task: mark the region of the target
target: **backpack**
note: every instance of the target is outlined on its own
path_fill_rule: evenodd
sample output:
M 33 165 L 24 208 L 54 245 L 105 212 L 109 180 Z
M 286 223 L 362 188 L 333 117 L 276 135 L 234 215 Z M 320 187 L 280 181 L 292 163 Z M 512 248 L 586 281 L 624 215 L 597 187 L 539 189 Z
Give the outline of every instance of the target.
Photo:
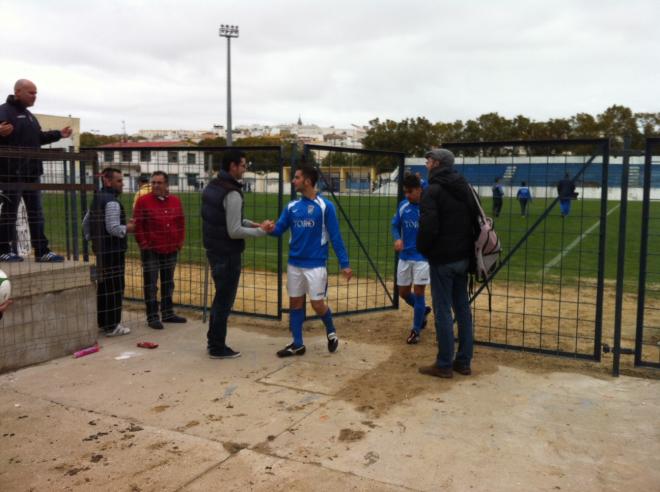
M 491 311 L 491 295 L 490 284 L 492 280 L 490 277 L 499 265 L 501 252 L 501 244 L 494 227 L 493 218 L 487 217 L 481 205 L 478 195 L 472 186 L 469 186 L 478 208 L 478 214 L 476 221 L 478 228 L 474 245 L 474 262 L 473 277 L 478 282 L 484 284 L 489 296 L 489 311 Z M 471 278 L 471 291 L 473 282 Z

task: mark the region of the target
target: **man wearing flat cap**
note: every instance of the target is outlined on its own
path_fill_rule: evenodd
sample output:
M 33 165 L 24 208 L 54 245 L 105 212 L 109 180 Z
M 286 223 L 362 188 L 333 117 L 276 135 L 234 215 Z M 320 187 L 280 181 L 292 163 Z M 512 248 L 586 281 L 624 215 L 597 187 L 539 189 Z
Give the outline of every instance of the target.
M 454 370 L 463 375 L 471 375 L 471 362 L 473 351 L 473 331 L 468 292 L 468 276 L 471 260 L 474 255 L 474 242 L 478 229 L 477 218 L 478 210 L 468 182 L 454 169 L 454 154 L 447 149 L 433 149 L 426 153 L 426 166 L 429 172 L 428 186 L 422 197 L 420 207 L 420 222 L 417 244 L 418 251 L 428 258 L 430 266 L 431 287 L 438 351 L 435 364 L 418 369 L 421 374 L 444 378 L 452 378 Z M 459 345 L 454 359 L 454 338 L 452 309 L 457 321 Z

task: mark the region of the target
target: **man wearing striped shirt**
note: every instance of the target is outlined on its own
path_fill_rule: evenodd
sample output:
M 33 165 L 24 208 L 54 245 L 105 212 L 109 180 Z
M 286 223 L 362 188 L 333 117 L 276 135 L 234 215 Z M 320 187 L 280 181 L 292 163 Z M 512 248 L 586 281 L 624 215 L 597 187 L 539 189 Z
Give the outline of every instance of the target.
M 125 254 L 127 247 L 126 235 L 134 232 L 135 226 L 132 220 L 127 223 L 124 209 L 118 197 L 123 192 L 123 177 L 120 170 L 113 168 L 107 168 L 102 171 L 102 188 L 95 195 L 83 222 L 83 229 L 86 239 L 91 240 L 92 249 L 96 256 L 97 284 L 97 320 L 99 328 L 108 336 L 118 336 L 130 333 L 130 329 L 121 324 L 122 302 L 124 291 Z

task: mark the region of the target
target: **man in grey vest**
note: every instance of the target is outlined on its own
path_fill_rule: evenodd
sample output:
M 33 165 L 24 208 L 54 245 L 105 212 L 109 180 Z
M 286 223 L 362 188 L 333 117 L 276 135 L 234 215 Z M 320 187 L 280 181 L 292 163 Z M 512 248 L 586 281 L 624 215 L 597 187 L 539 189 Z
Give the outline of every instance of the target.
M 226 344 L 227 321 L 235 299 L 241 272 L 241 255 L 245 248 L 245 238 L 265 236 L 267 229 L 272 227 L 272 221 L 264 221 L 261 225 L 243 218 L 243 186 L 240 182 L 247 168 L 246 155 L 241 151 L 232 148 L 224 153 L 221 168 L 217 176 L 203 189 L 202 200 L 203 240 L 210 266 L 215 287 L 215 294 L 211 309 L 207 342 L 208 353 L 211 358 L 237 358 L 241 353 L 233 350 Z
M 119 197 L 123 189 L 123 175 L 119 169 L 107 167 L 102 172 L 103 187 L 94 195 L 90 208 L 83 221 L 83 229 L 86 240 L 91 240 L 92 249 L 96 256 L 97 284 L 97 319 L 99 328 L 109 337 L 129 334 L 131 329 L 121 323 L 123 297 L 125 286 L 125 256 L 127 248 L 126 235 L 135 232 L 135 225 L 132 220 L 127 222 L 125 212 Z

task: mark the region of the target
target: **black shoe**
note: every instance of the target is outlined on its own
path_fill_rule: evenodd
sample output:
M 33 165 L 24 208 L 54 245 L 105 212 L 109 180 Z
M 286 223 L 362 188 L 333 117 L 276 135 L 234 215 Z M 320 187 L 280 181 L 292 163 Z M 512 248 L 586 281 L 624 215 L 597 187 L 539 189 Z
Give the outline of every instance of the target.
M 163 330 L 164 328 L 163 324 L 158 320 L 148 321 L 148 326 L 153 329 L 159 330 Z
M 418 371 L 420 374 L 432 376 L 446 379 L 453 378 L 452 368 L 439 368 L 434 364 L 430 366 L 426 366 L 418 368 Z
M 300 356 L 304 355 L 306 349 L 304 345 L 298 347 L 292 343 L 281 350 L 277 352 L 277 356 L 281 358 L 288 357 L 296 355 Z
M 339 344 L 339 341 L 337 336 L 336 333 L 332 332 L 333 333 L 328 334 L 327 338 L 328 340 L 327 346 L 330 353 L 334 353 L 337 349 Z
M 166 323 L 186 323 L 187 319 L 183 317 L 176 315 L 173 314 L 166 317 L 164 316 L 162 317 L 162 321 Z
M 229 347 L 225 347 L 221 349 L 209 349 L 208 352 L 210 358 L 215 359 L 229 359 L 241 357 L 241 353 L 233 350 Z
M 412 329 L 406 341 L 407 344 L 416 344 L 420 341 L 420 337 L 419 333 Z
M 421 326 L 420 331 L 424 329 L 427 325 L 427 319 L 432 310 L 433 309 L 429 306 L 426 306 L 425 309 L 424 319 Z
M 459 373 L 459 374 L 467 376 L 467 375 L 471 375 L 471 369 L 469 365 L 462 364 L 456 361 L 453 364 L 453 370 Z

